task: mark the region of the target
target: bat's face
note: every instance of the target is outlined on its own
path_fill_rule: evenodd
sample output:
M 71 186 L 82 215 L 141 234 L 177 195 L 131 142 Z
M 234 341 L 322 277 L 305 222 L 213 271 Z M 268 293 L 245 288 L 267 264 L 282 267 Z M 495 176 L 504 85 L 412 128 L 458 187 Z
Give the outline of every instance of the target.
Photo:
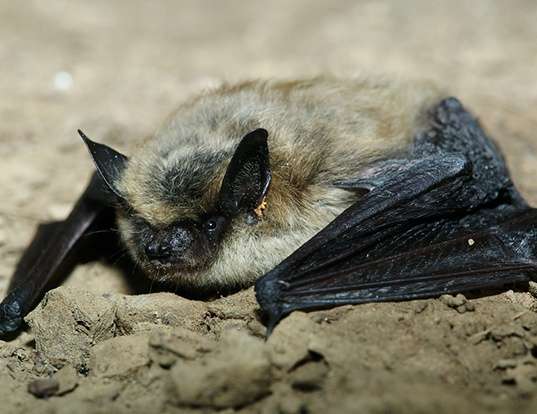
M 176 273 L 184 275 L 201 273 L 212 264 L 218 252 L 222 237 L 229 226 L 229 219 L 219 214 L 208 217 L 204 215 L 193 219 L 182 219 L 169 224 L 152 224 L 135 212 L 121 214 L 119 221 L 120 228 L 123 238 L 130 250 L 132 255 L 148 274 L 154 275 L 161 279 L 168 279 Z
M 219 284 L 201 279 L 228 271 L 217 265 L 222 263 L 222 256 L 240 255 L 241 243 L 247 255 L 247 245 L 260 241 L 259 231 L 264 200 L 271 180 L 266 130 L 258 129 L 244 136 L 237 148 L 216 149 L 182 149 L 180 153 L 171 154 L 155 152 L 129 159 L 106 146 L 94 143 L 85 138 L 99 171 L 118 208 L 118 223 L 121 235 L 132 256 L 148 275 L 162 281 L 170 281 L 197 287 L 205 287 Z M 229 245 L 235 245 L 233 253 L 229 250 Z M 243 259 L 237 256 L 236 261 Z

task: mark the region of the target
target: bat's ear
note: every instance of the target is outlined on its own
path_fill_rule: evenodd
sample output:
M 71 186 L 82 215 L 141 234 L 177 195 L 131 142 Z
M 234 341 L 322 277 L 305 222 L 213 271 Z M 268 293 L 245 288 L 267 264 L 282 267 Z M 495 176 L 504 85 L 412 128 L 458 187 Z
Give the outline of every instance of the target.
M 124 199 L 117 186 L 122 173 L 127 165 L 128 158 L 115 150 L 103 144 L 97 143 L 91 140 L 80 130 L 77 131 L 79 133 L 86 145 L 94 161 L 97 170 L 104 182 L 106 186 L 114 195 L 120 199 Z
M 265 129 L 257 129 L 244 136 L 236 149 L 228 166 L 222 183 L 219 195 L 219 207 L 222 213 L 228 216 L 232 216 L 242 212 L 255 212 L 259 217 L 264 207 L 264 201 L 271 179 L 271 174 L 269 162 L 269 154 L 267 140 L 268 134 Z

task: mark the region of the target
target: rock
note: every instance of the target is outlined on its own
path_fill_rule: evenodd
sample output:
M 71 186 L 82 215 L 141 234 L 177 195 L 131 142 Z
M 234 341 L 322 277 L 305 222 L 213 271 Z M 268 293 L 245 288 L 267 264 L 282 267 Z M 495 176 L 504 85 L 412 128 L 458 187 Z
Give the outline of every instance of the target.
M 456 296 L 448 295 L 447 294 L 440 297 L 440 301 L 449 307 L 454 308 L 457 312 L 461 313 L 470 312 L 475 310 L 475 305 L 471 302 L 467 300 L 465 296 L 461 294 L 457 294 Z
M 532 288 L 531 283 L 535 283 L 530 281 L 529 290 L 526 292 L 516 292 L 512 290 L 507 291 L 503 295 L 512 303 L 520 305 L 529 310 L 533 312 L 537 312 L 537 301 L 535 296 L 531 292 Z
M 25 319 L 30 326 L 35 337 L 36 349 L 51 364 L 59 368 L 69 364 L 80 370 L 87 365 L 91 346 L 101 341 L 114 336 L 115 328 L 114 321 L 115 305 L 111 300 L 101 296 L 93 295 L 87 292 L 65 287 L 60 287 L 47 293 L 37 308 Z
M 532 335 L 535 336 L 537 341 L 537 313 L 530 311 L 525 311 L 521 314 L 516 319 L 521 326 Z
M 28 392 L 38 398 L 48 398 L 56 394 L 59 389 L 59 383 L 57 379 L 53 378 L 45 378 L 39 379 L 33 381 L 28 384 Z
M 130 296 L 119 296 L 117 302 L 116 321 L 119 331 L 123 334 L 129 334 L 139 332 L 148 332 L 153 330 L 156 325 L 162 325 L 175 327 L 180 326 L 192 330 L 199 325 L 206 310 L 206 302 L 189 300 L 175 294 L 163 292 L 151 294 Z
M 150 333 L 156 326 L 183 327 L 193 330 L 199 325 L 206 310 L 205 302 L 188 300 L 171 293 L 161 293 L 131 296 L 104 294 L 98 295 L 67 287 L 61 287 L 47 293 L 41 303 L 26 319 L 36 337 L 36 349 L 49 363 L 58 368 L 68 364 L 78 369 L 83 369 L 88 365 L 90 348 L 94 345 L 118 335 L 138 333 Z
M 272 362 L 279 368 L 285 370 L 289 370 L 300 362 L 309 358 L 310 345 L 312 333 L 317 324 L 310 319 L 309 316 L 302 312 L 294 312 L 290 315 L 281 321 L 267 341 Z
M 318 361 L 312 361 L 304 364 L 296 368 L 291 374 L 291 383 L 292 387 L 298 390 L 307 392 L 316 390 L 321 388 L 328 371 L 328 365 L 322 360 Z
M 51 377 L 38 379 L 33 381 L 28 384 L 28 392 L 39 398 L 48 398 L 54 395 L 63 395 L 75 389 L 78 384 L 78 376 L 76 371 L 72 366 L 66 365 Z
M 531 281 L 530 280 L 528 290 L 531 295 L 536 299 L 537 299 L 537 282 Z
M 519 390 L 524 394 L 529 395 L 537 390 L 537 364 L 532 360 L 523 360 L 518 362 L 513 368 L 507 368 L 503 379 L 504 383 L 516 385 Z
M 170 374 L 173 383 L 171 399 L 178 405 L 197 406 L 203 406 L 217 408 L 227 408 L 243 406 L 257 400 L 270 392 L 271 378 L 270 363 L 265 343 L 261 340 L 252 337 L 242 331 L 231 331 L 224 334 L 224 337 L 216 350 L 193 361 L 185 360 L 178 360 L 171 370 Z
M 207 304 L 207 311 L 215 315 L 224 320 L 238 319 L 249 320 L 253 319 L 254 310 L 258 308 L 258 303 L 255 298 L 253 288 L 249 288 L 228 296 L 221 297 Z
M 502 370 L 510 368 L 514 368 L 518 365 L 518 361 L 514 359 L 501 359 L 495 364 L 494 368 Z
M 149 339 L 150 351 L 150 358 L 163 367 L 170 367 L 178 358 L 187 359 L 193 359 L 201 354 L 209 352 L 215 346 L 214 342 L 208 339 L 207 337 L 184 328 L 177 327 L 170 330 L 163 330 L 161 329 L 153 331 Z
M 78 385 L 78 374 L 76 370 L 70 365 L 66 365 L 53 375 L 53 379 L 57 381 L 59 385 L 56 395 L 63 395 L 68 393 L 74 390 Z
M 148 343 L 149 337 L 146 335 L 131 335 L 117 337 L 104 341 L 94 346 L 91 351 L 91 356 L 90 371 L 91 375 L 108 377 L 117 376 L 124 376 L 141 367 L 148 365 L 150 361 L 149 356 L 149 347 Z

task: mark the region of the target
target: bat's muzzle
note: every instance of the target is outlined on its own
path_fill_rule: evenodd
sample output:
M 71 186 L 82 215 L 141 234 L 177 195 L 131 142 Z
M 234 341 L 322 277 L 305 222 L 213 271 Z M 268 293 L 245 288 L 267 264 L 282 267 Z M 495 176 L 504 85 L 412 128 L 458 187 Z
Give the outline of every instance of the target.
M 166 264 L 182 262 L 190 252 L 194 241 L 194 236 L 191 230 L 184 227 L 176 226 L 172 228 L 169 228 L 157 235 L 145 245 L 145 253 L 149 261 L 156 264 Z

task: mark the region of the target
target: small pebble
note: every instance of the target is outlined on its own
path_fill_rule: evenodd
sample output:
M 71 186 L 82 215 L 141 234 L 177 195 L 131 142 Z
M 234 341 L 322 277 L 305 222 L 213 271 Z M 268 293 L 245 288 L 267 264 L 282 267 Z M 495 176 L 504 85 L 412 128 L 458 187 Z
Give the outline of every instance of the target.
M 45 378 L 39 379 L 33 381 L 28 384 L 28 392 L 38 398 L 48 398 L 54 395 L 59 389 L 59 383 L 57 379 L 51 378 Z
M 78 385 L 78 375 L 76 369 L 69 365 L 66 365 L 54 374 L 53 379 L 58 382 L 58 389 L 56 393 L 58 395 L 63 395 L 68 393 L 75 389 Z
M 471 312 L 475 310 L 475 305 L 467 300 L 465 296 L 461 294 L 457 294 L 456 296 L 448 295 L 447 294 L 440 297 L 440 301 L 449 307 L 455 309 L 459 313 Z
M 537 282 L 530 281 L 528 290 L 531 295 L 535 298 L 537 298 Z
M 463 305 L 467 302 L 466 298 L 462 294 L 458 294 L 454 296 L 446 294 L 440 297 L 440 301 L 441 301 L 446 305 L 449 307 L 456 308 Z

